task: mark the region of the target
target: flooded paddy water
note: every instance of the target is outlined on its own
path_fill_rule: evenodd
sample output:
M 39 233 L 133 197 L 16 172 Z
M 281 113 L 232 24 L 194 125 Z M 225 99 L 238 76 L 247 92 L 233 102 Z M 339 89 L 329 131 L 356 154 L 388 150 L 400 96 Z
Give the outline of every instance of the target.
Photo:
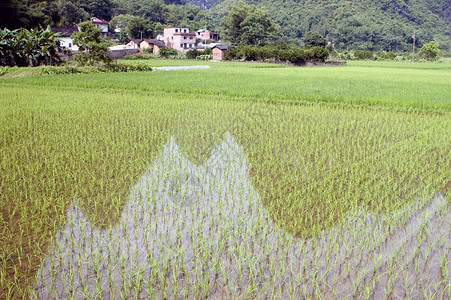
M 220 145 L 215 145 L 209 159 L 202 165 L 195 165 L 180 152 L 175 139 L 171 138 L 162 152 L 131 190 L 128 204 L 124 207 L 119 222 L 108 229 L 102 230 L 93 227 L 75 201 L 67 213 L 67 222 L 57 235 L 36 277 L 32 297 L 45 299 L 74 298 L 78 299 L 89 298 L 115 299 L 120 298 L 264 298 L 425 298 L 451 298 L 450 272 L 451 248 L 450 204 L 439 193 L 430 199 L 419 199 L 398 211 L 382 214 L 360 210 L 352 211 L 343 222 L 313 238 L 303 239 L 292 236 L 274 224 L 253 187 L 248 175 L 249 166 L 242 148 L 228 132 Z

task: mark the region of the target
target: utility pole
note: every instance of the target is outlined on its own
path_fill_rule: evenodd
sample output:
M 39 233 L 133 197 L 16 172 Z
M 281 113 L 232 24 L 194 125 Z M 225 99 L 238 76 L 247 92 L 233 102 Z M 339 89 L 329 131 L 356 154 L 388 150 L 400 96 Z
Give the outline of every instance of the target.
M 413 36 L 413 50 L 412 63 L 416 62 L 415 61 L 415 44 L 416 34 L 415 29 L 412 38 Z

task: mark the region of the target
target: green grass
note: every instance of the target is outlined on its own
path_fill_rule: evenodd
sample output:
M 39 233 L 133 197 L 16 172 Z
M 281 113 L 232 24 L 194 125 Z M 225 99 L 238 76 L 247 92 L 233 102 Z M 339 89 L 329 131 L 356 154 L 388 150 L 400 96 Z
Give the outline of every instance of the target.
M 439 190 L 447 198 L 450 186 L 451 119 L 450 114 L 451 75 L 446 68 L 438 70 L 421 67 L 394 67 L 385 63 L 357 62 L 345 67 L 285 67 L 271 64 L 235 63 L 208 63 L 213 69 L 119 74 L 82 74 L 17 78 L 1 78 L 0 83 L 0 191 L 1 257 L 0 266 L 1 298 L 16 298 L 30 292 L 36 275 L 58 232 L 66 221 L 66 211 L 76 199 L 93 225 L 107 230 L 118 221 L 133 185 L 160 154 L 172 136 L 188 159 L 200 165 L 208 159 L 215 145 L 220 144 L 227 132 L 241 145 L 249 168 L 249 178 L 261 200 L 261 209 L 275 225 L 297 241 L 321 236 L 322 232 L 339 224 L 352 212 L 359 210 L 388 219 L 380 224 L 386 238 L 393 227 L 386 225 L 389 219 L 398 226 L 410 218 L 408 208 L 419 198 L 426 200 Z M 199 62 L 157 61 L 162 65 L 176 64 L 183 65 Z M 440 217 L 446 229 L 448 205 L 443 208 L 445 214 Z M 375 237 L 374 243 L 382 246 L 382 241 Z M 335 242 L 343 245 L 348 243 L 337 238 Z M 242 254 L 229 250 L 237 257 Z M 413 258 L 423 255 L 415 252 Z M 317 261 L 312 257 L 311 266 Z
M 447 112 L 451 110 L 451 101 L 449 97 L 451 93 L 451 65 L 444 69 L 422 69 L 423 66 L 436 64 L 423 64 L 418 68 L 401 68 L 385 67 L 388 63 L 372 62 L 359 62 L 346 67 L 284 67 L 279 65 L 258 63 L 210 63 L 212 70 L 186 70 L 167 72 L 157 72 L 126 74 L 85 74 L 49 77 L 43 76 L 20 78 L 3 78 L 0 82 L 12 84 L 31 85 L 48 85 L 60 87 L 77 87 L 95 89 L 129 90 L 147 92 L 161 92 L 197 95 L 218 95 L 226 97 L 274 102 L 303 103 L 322 103 L 334 105 L 342 105 L 384 107 L 402 110 L 431 111 Z M 173 65 L 206 64 L 198 61 L 175 61 L 149 60 L 141 63 L 160 65 Z M 373 63 L 370 68 L 366 66 Z

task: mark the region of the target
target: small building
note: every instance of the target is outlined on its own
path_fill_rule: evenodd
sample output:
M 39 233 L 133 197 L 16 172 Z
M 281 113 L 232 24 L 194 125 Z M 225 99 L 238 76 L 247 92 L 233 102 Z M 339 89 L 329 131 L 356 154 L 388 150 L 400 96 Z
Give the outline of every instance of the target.
M 105 38 L 108 37 L 108 27 L 109 23 L 108 22 L 95 17 L 93 17 L 92 19 L 91 17 L 91 22 L 95 27 L 100 29 L 103 37 Z
M 209 30 L 205 29 L 201 29 L 196 32 L 196 38 L 201 40 L 204 41 L 209 41 L 213 43 L 215 43 L 219 41 L 219 34 L 217 33 L 210 32 Z
M 79 31 L 78 27 L 74 26 L 72 27 L 55 27 L 51 28 L 52 31 L 56 33 L 60 33 L 61 35 L 62 36 L 56 38 L 56 40 L 60 42 L 60 48 L 65 49 L 76 51 L 78 51 L 78 46 L 74 45 L 71 37 L 74 32 L 78 32 Z
M 140 43 L 144 40 L 142 39 L 133 39 L 129 41 L 126 45 L 127 49 L 140 49 Z
M 164 37 L 164 42 L 166 46 L 181 51 L 188 49 L 194 49 L 196 42 L 196 33 L 190 33 L 189 28 L 183 27 L 165 27 L 163 35 Z
M 151 49 L 151 52 L 157 54 L 159 53 L 161 48 L 164 47 L 164 43 L 155 39 L 143 39 L 140 43 L 139 45 L 140 51 L 144 51 L 144 49 Z
M 220 44 L 216 44 L 212 49 L 212 56 L 213 60 L 220 61 L 226 60 L 225 59 L 225 54 L 228 48 L 228 45 Z

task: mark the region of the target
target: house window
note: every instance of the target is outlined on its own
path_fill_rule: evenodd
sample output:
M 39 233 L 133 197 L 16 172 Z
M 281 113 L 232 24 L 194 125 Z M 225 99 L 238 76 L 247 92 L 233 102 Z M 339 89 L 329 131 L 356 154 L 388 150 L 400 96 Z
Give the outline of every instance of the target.
M 69 48 L 72 46 L 70 42 L 69 44 Z
M 186 41 L 187 37 L 186 36 L 183 37 Z
M 194 38 L 191 36 L 190 39 L 191 40 Z
M 184 33 L 188 32 L 187 31 L 187 29 L 184 29 Z
M 175 29 L 176 34 L 178 31 L 178 29 Z

